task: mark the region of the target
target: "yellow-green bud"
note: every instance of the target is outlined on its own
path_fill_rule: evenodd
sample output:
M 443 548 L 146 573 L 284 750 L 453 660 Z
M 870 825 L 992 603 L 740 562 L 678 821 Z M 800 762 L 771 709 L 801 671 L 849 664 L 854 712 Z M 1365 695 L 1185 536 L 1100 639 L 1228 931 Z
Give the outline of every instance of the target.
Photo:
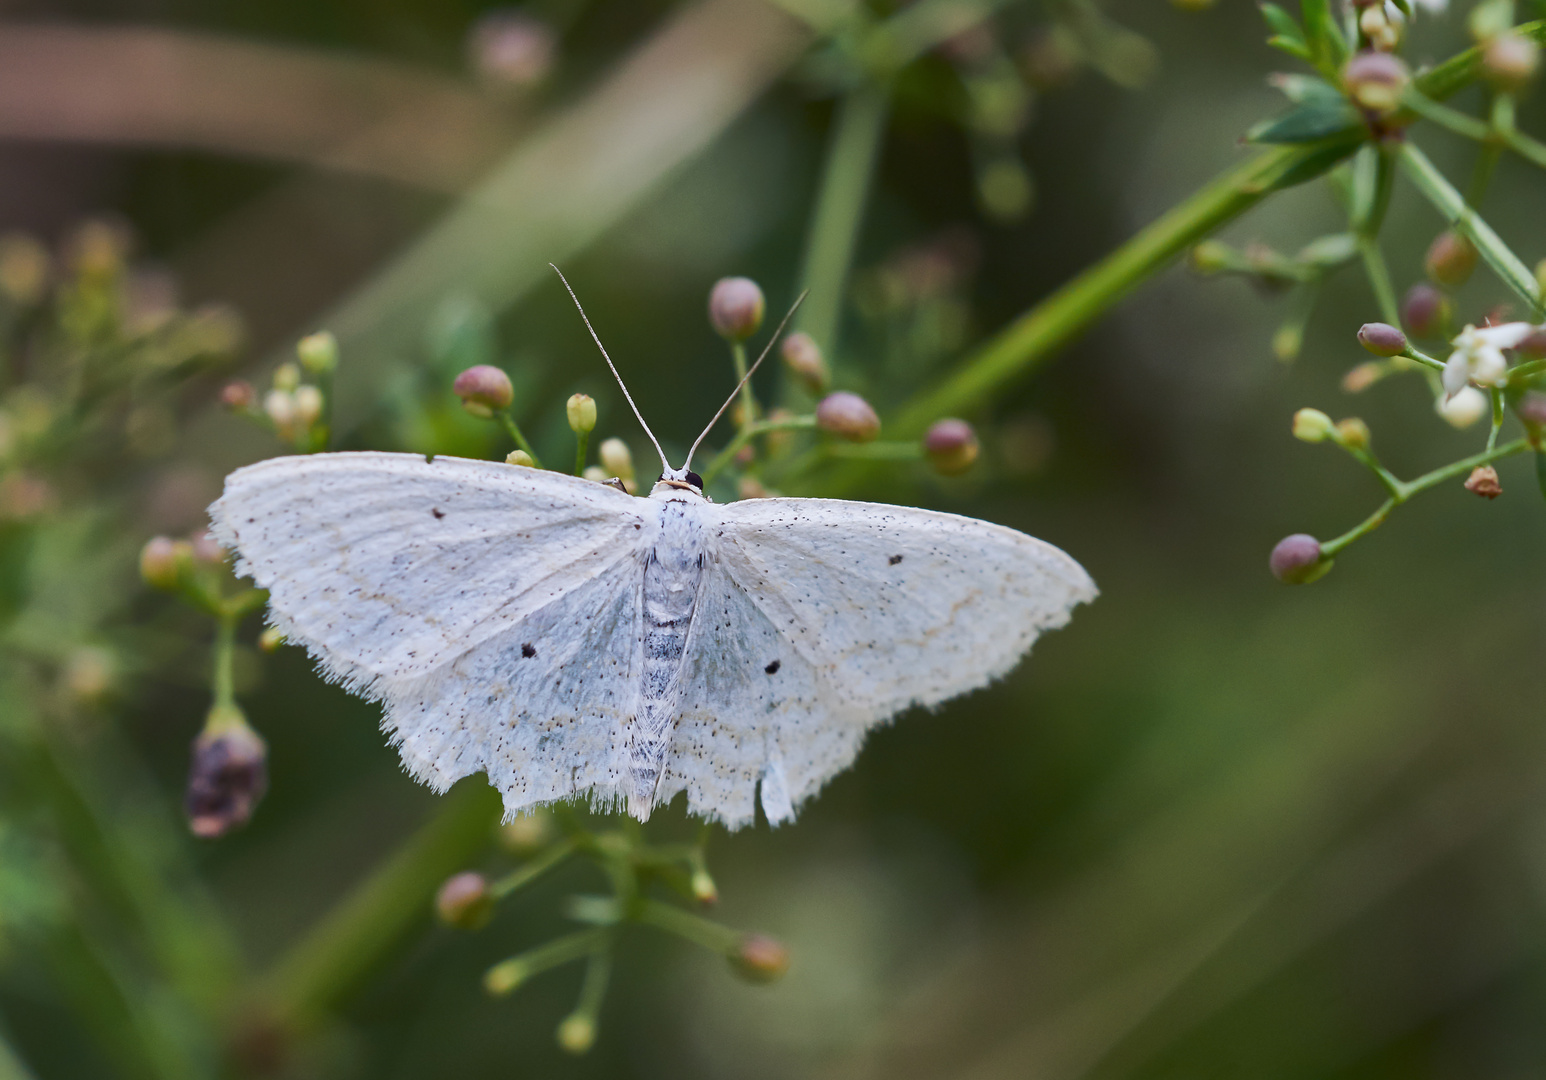
M 509 453 L 505 460 L 507 464 L 512 465 L 528 467 L 534 467 L 535 463 L 532 457 L 523 450 L 517 449 Z
M 142 579 L 154 588 L 170 591 L 177 588 L 181 574 L 185 568 L 191 568 L 193 557 L 192 545 L 186 541 L 176 541 L 164 536 L 157 536 L 148 541 L 142 550 L 140 558 L 140 571 Z
M 502 996 L 510 993 L 526 980 L 528 973 L 524 964 L 516 957 L 494 965 L 485 973 L 483 981 L 486 992 L 496 996 Z
M 610 476 L 615 476 L 626 482 L 634 478 L 634 468 L 629 447 L 621 439 L 613 437 L 603 441 L 598 450 L 599 459 L 603 470 Z
M 1311 408 L 1302 408 L 1294 414 L 1292 431 L 1295 437 L 1308 443 L 1319 443 L 1332 436 L 1335 430 L 1333 423 L 1326 413 Z
M 322 415 L 324 404 L 323 394 L 318 387 L 311 385 L 301 385 L 293 392 L 293 400 L 296 420 L 301 424 L 308 427 L 316 423 Z
M 271 626 L 265 628 L 260 634 L 257 640 L 258 649 L 266 653 L 273 653 L 285 644 L 285 635 L 276 627 Z
M 1335 438 L 1340 445 L 1352 449 L 1364 449 L 1369 446 L 1371 439 L 1371 433 L 1366 423 L 1359 418 L 1353 417 L 1340 420 L 1335 427 Z
M 332 333 L 324 330 L 304 337 L 297 344 L 297 353 L 299 361 L 308 372 L 317 375 L 328 374 L 335 370 L 338 363 L 339 353 L 337 341 Z
M 789 965 L 789 953 L 784 945 L 770 936 L 753 933 L 744 936 L 729 957 L 733 969 L 745 979 L 752 982 L 766 983 L 776 981 L 784 975 Z
M 300 385 L 302 373 L 300 367 L 296 363 L 288 361 L 279 365 L 276 369 L 273 376 L 273 385 L 274 389 L 287 392 L 292 392 Z
M 499 839 L 500 845 L 513 854 L 528 855 L 540 850 L 552 838 L 553 830 L 551 817 L 544 811 L 534 810 L 515 818 L 500 828 Z
M 560 1047 L 568 1053 L 578 1055 L 586 1053 L 594 1044 L 596 1037 L 596 1025 L 594 1019 L 587 1015 L 575 1014 L 566 1018 L 557 1028 L 555 1036 Z
M 595 428 L 597 420 L 597 410 L 595 400 L 586 394 L 576 393 L 569 398 L 566 404 L 567 419 L 570 427 L 578 435 L 588 434 Z
M 469 871 L 453 875 L 442 884 L 436 896 L 436 911 L 441 921 L 450 926 L 460 929 L 476 929 L 486 924 L 492 916 L 494 909 L 494 899 L 490 893 L 487 880 L 482 874 Z

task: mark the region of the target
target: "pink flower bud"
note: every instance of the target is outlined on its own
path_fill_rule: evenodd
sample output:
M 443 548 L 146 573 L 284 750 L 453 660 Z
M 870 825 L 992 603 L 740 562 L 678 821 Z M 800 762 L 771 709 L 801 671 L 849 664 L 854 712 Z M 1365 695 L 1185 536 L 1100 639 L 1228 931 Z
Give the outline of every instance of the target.
M 557 41 L 556 34 L 548 24 L 517 10 L 495 10 L 478 20 L 468 37 L 469 60 L 476 73 L 490 88 L 525 91 L 544 82 L 553 67 Z
M 442 922 L 455 928 L 471 930 L 485 925 L 493 915 L 494 902 L 485 877 L 480 873 L 468 871 L 454 875 L 443 883 L 439 890 L 435 901 L 437 914 Z
M 1360 343 L 1365 349 L 1376 356 L 1389 357 L 1401 354 L 1407 346 L 1406 336 L 1401 330 L 1388 324 L 1375 322 L 1364 324 L 1358 332 L 1357 336 Z
M 1451 317 L 1452 304 L 1446 296 L 1429 284 L 1420 283 L 1413 286 L 1406 294 L 1402 304 L 1401 319 L 1408 332 L 1419 338 L 1432 338 L 1445 336 L 1446 325 Z
M 494 412 L 508 408 L 513 401 L 513 386 L 508 375 L 499 368 L 489 365 L 477 365 L 460 372 L 453 384 L 453 391 L 461 399 L 465 409 L 474 416 L 487 419 L 493 416 Z
M 243 380 L 238 380 L 228 383 L 221 391 L 221 404 L 229 411 L 240 413 L 249 412 L 254 408 L 257 398 L 256 392 L 251 383 Z
M 148 541 L 141 551 L 140 560 L 140 574 L 145 583 L 155 588 L 170 591 L 177 588 L 181 568 L 184 564 L 184 555 L 191 562 L 191 546 L 184 552 L 179 549 L 179 543 L 166 536 L 157 536 Z
M 770 936 L 755 933 L 745 935 L 729 958 L 733 969 L 747 981 L 759 983 L 769 983 L 779 980 L 786 972 L 789 965 L 789 953 L 784 945 Z
M 943 475 L 957 475 L 969 469 L 979 456 L 980 446 L 972 426 L 963 420 L 951 418 L 938 421 L 930 427 L 924 438 L 924 450 L 935 470 Z
M 743 277 L 721 278 L 712 289 L 709 302 L 710 321 L 718 334 L 730 341 L 743 341 L 755 334 L 764 319 L 765 303 L 762 291 L 753 280 Z
M 1322 562 L 1322 551 L 1318 540 L 1307 534 L 1293 534 L 1280 541 L 1272 551 L 1269 562 L 1271 573 L 1281 581 L 1291 584 L 1307 583 L 1314 580 L 1330 568 L 1330 561 Z
M 830 381 L 830 373 L 818 345 L 808 333 L 796 332 L 786 337 L 780 347 L 780 353 L 785 365 L 806 390 L 814 395 L 824 392 Z
M 880 428 L 880 420 L 871 406 L 861 396 L 845 391 L 838 391 L 827 396 L 818 406 L 816 413 L 818 427 L 841 438 L 856 442 L 868 442 L 877 438 Z
M 210 565 L 220 565 L 225 562 L 227 555 L 226 551 L 207 530 L 200 530 L 190 537 L 190 547 L 193 558 L 198 561 Z
M 1464 284 L 1474 270 L 1480 254 L 1470 240 L 1453 230 L 1446 230 L 1437 237 L 1430 246 L 1425 257 L 1425 269 L 1429 276 L 1436 284 L 1452 289 Z

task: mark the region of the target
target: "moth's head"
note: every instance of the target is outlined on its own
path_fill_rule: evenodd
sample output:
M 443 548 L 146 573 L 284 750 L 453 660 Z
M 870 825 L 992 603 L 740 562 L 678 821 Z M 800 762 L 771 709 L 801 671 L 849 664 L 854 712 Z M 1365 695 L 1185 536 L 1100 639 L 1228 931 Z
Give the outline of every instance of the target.
M 685 468 L 679 469 L 668 468 L 659 478 L 651 492 L 652 496 L 668 495 L 676 491 L 688 491 L 700 498 L 704 498 L 703 483 L 702 478 L 696 473 Z

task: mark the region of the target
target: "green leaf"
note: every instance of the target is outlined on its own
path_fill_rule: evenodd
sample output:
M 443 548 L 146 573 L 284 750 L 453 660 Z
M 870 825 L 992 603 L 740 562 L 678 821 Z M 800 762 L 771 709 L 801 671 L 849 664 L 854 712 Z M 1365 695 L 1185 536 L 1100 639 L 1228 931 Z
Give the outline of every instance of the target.
M 1412 20 L 1413 15 L 1409 0 L 1391 0 L 1408 21 Z
M 1333 267 L 1349 261 L 1357 255 L 1357 238 L 1352 232 L 1343 232 L 1320 237 L 1306 245 L 1296 256 L 1298 261 L 1313 264 L 1319 267 Z
M 1298 22 L 1278 5 L 1271 3 L 1263 3 L 1258 5 L 1266 23 L 1274 35 L 1304 44 L 1304 35 Z
M 1277 73 L 1269 77 L 1269 82 L 1293 102 L 1297 104 L 1321 104 L 1342 103 L 1345 99 L 1341 91 L 1326 80 L 1314 75 Z
M 1306 62 L 1312 62 L 1312 56 L 1308 48 L 1302 40 L 1297 38 L 1288 38 L 1284 36 L 1274 36 L 1267 41 L 1268 45 Z
M 1301 0 L 1301 15 L 1305 29 L 1305 37 L 1317 64 L 1324 69 L 1338 70 L 1348 56 L 1348 47 L 1331 9 L 1330 0 Z
M 1346 101 L 1339 98 L 1335 101 L 1316 101 L 1302 105 L 1281 116 L 1261 122 L 1248 131 L 1246 137 L 1248 141 L 1260 143 L 1308 143 L 1349 131 L 1361 125 L 1361 118 L 1357 111 Z
M 1263 178 L 1260 191 L 1279 191 L 1318 178 L 1347 158 L 1357 147 L 1358 141 L 1343 138 L 1328 140 L 1324 147 L 1313 151 L 1289 165 L 1276 175 L 1269 178 Z

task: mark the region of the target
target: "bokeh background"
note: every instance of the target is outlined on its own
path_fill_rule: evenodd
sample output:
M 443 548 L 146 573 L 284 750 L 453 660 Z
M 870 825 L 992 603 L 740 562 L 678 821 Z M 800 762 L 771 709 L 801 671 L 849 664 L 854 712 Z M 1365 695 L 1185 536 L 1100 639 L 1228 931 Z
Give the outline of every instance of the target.
M 1453 484 L 1406 507 L 1312 588 L 1286 589 L 1266 572 L 1267 552 L 1287 532 L 1335 535 L 1374 509 L 1380 492 L 1346 456 L 1290 438 L 1289 417 L 1303 405 L 1366 418 L 1388 465 L 1407 476 L 1479 450 L 1482 436 L 1443 425 L 1419 381 L 1388 380 L 1351 402 L 1339 387 L 1375 302 L 1353 267 L 1325 290 L 1296 363 L 1272 356 L 1285 299 L 1175 268 L 1152 281 L 1078 342 L 972 416 L 985 450 L 973 472 L 948 479 L 906 461 L 868 472 L 856 494 L 967 513 L 1035 533 L 1079 558 L 1103 592 L 1002 684 L 887 726 L 790 827 L 716 835 L 709 846 L 724 922 L 778 934 L 793 955 L 787 978 L 767 988 L 737 982 L 719 958 L 643 930 L 626 938 L 593 1052 L 568 1058 L 551 1037 L 579 988 L 569 968 L 495 1001 L 479 985 L 488 964 L 561 931 L 563 896 L 597 889 L 594 871 L 577 864 L 512 899 L 476 934 L 427 925 L 375 969 L 291 1072 L 322 1076 L 933 1077 L 1351 1077 L 1516 1078 L 1546 1071 L 1546 733 L 1542 729 L 1546 509 L 1526 459 L 1503 463 L 1504 498 L 1486 504 Z M 755 277 L 779 312 L 795 294 L 834 103 L 800 22 L 756 0 L 556 0 L 519 9 L 559 29 L 540 82 L 476 67 L 530 61 L 469 36 L 491 10 L 469 0 L 13 1 L 0 8 L 0 226 L 59 246 L 88 218 L 132 230 L 135 262 L 172 278 L 185 305 L 228 304 L 246 329 L 238 355 L 180 403 L 176 435 L 130 474 L 114 580 L 132 593 L 136 547 L 150 534 L 191 530 L 226 470 L 282 448 L 215 405 L 221 377 L 261 378 L 301 335 L 326 326 L 341 338 L 337 446 L 504 455 L 496 431 L 461 414 L 448 386 L 459 369 L 485 359 L 511 371 L 521 423 L 553 458 L 572 453 L 562 401 L 577 390 L 599 399 L 602 433 L 647 448 L 546 263 L 563 266 L 667 449 L 688 444 L 733 383 L 727 355 L 703 314 L 710 284 L 727 273 Z M 1244 154 L 1241 133 L 1281 104 L 1265 76 L 1287 66 L 1247 3 L 1197 10 L 1117 0 L 1106 14 L 1153 46 L 1109 77 L 1087 63 L 1045 81 L 1013 146 L 1035 180 L 1032 204 L 984 200 L 982 140 L 957 122 L 947 57 L 928 57 L 905 79 L 884 139 L 832 360 L 838 385 L 869 395 L 885 418 L 980 340 Z M 213 842 L 181 838 L 168 856 L 229 923 L 246 965 L 261 971 L 441 803 L 402 773 L 370 706 L 318 681 L 299 652 L 243 653 L 241 700 L 270 747 L 271 790 L 248 828 Z M 107 707 L 114 766 L 135 773 L 145 814 L 176 817 L 192 738 L 208 701 L 201 651 L 168 645 Z M 0 1007 L 17 1077 L 137 1075 L 74 1007 L 69 982 L 23 931 L 7 935 Z M 1273 198 L 1225 234 L 1294 249 L 1342 221 L 1326 186 L 1314 183 Z M 1482 210 L 1529 262 L 1546 253 L 1543 176 L 1505 159 Z M 1440 221 L 1399 184 L 1385 238 L 1398 289 L 1412 284 Z M 1024 58 L 1066 5 L 1010 4 L 993 25 L 1005 55 Z M 115 615 L 119 637 L 208 633 L 141 594 Z M 1418 19 L 1408 56 L 1437 61 L 1466 45 L 1462 13 Z M 1463 180 L 1472 151 L 1439 131 L 1423 134 L 1430 155 Z M 1470 318 L 1506 297 L 1484 271 L 1460 296 Z M 680 803 L 650 829 L 686 834 Z

